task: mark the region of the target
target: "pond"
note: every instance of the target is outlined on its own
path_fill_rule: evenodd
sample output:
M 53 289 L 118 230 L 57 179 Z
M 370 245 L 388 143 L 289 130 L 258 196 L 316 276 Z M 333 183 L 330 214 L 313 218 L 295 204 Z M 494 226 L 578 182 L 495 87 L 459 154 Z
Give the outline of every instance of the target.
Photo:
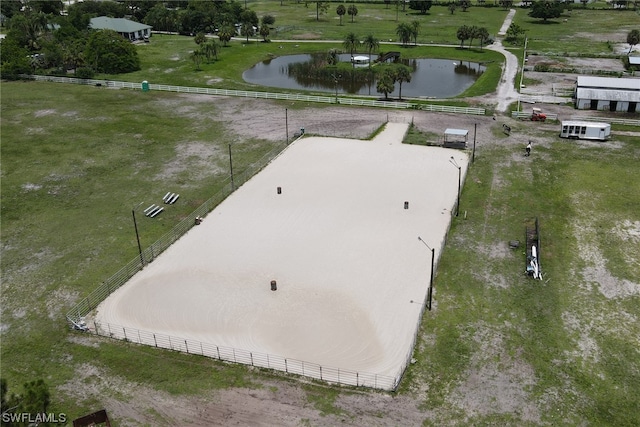
M 478 63 L 456 60 L 434 59 L 412 59 L 399 61 L 412 69 L 412 81 L 402 83 L 402 97 L 425 97 L 446 98 L 458 95 L 471 86 L 486 69 L 484 65 Z M 291 89 L 309 90 L 336 93 L 336 83 L 332 81 L 302 78 L 290 75 L 289 66 L 293 64 L 308 62 L 312 60 L 312 54 L 299 54 L 283 56 L 263 61 L 243 73 L 243 79 L 247 82 L 264 86 Z M 364 82 L 357 82 L 337 77 L 337 90 L 339 94 L 354 94 L 370 96 L 381 96 L 376 89 L 376 81 Z M 351 57 L 347 54 L 339 54 L 339 60 L 343 62 L 349 62 Z M 389 94 L 390 98 L 398 98 L 399 86 L 396 82 L 395 91 Z M 377 57 L 372 54 L 372 61 Z M 358 66 L 369 67 L 365 64 Z

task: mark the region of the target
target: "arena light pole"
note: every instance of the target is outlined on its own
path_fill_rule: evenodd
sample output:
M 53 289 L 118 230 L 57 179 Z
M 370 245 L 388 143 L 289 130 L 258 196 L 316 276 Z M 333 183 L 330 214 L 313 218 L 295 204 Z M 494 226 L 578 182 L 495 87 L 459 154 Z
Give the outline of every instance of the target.
M 418 240 L 422 242 L 427 248 L 431 250 L 431 259 L 430 282 L 427 297 L 427 307 L 429 311 L 431 311 L 432 301 L 433 282 L 434 278 L 435 251 L 435 249 L 430 247 L 419 235 Z
M 133 208 L 132 209 L 132 214 L 137 242 L 141 264 L 144 268 L 144 260 L 140 239 L 137 224 L 135 213 L 135 210 L 143 204 L 145 202 L 140 202 L 138 205 Z
M 335 94 L 335 103 L 337 104 L 339 103 L 338 98 L 338 86 L 339 78 L 341 78 L 341 75 L 337 75 L 334 73 L 333 72 L 332 76 L 334 80 Z
M 449 161 L 452 165 L 454 165 L 458 170 L 458 187 L 457 194 L 456 213 L 456 217 L 459 216 L 460 197 L 461 187 L 461 166 L 457 164 L 457 163 L 452 155 Z
M 235 191 L 234 179 L 233 172 L 232 153 L 231 149 L 231 145 L 229 142 L 228 146 L 229 154 L 230 171 L 231 189 L 232 192 Z

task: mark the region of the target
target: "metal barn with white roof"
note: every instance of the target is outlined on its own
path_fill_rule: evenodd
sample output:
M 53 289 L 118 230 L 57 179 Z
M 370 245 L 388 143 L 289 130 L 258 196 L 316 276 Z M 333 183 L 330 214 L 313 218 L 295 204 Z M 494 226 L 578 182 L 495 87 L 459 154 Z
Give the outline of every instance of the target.
M 621 112 L 640 113 L 640 78 L 616 78 L 606 77 L 578 76 L 575 94 L 576 109 L 581 109 L 600 110 Z

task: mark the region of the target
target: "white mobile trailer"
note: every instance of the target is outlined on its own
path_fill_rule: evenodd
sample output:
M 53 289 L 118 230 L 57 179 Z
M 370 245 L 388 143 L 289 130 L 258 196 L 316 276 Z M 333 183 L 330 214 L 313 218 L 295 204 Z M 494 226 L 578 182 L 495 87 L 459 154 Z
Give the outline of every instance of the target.
M 597 140 L 606 140 L 610 137 L 611 125 L 607 123 L 602 123 L 583 121 L 561 121 L 561 131 L 559 136 L 563 138 L 588 139 Z

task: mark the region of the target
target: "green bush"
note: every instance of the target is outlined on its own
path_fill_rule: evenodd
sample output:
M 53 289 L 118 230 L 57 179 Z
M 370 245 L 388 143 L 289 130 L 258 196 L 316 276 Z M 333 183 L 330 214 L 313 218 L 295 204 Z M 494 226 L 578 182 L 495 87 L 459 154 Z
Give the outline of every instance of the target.
M 81 67 L 76 70 L 75 76 L 78 78 L 87 79 L 91 79 L 93 78 L 95 73 L 94 72 L 91 68 L 87 67 Z

